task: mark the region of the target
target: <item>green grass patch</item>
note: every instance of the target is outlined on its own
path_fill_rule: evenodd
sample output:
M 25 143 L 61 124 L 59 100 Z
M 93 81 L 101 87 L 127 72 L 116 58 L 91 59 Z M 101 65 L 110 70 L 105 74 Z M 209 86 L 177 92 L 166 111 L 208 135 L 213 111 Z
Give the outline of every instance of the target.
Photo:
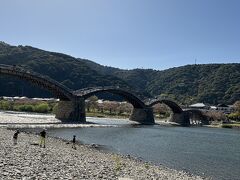
M 220 127 L 225 128 L 232 128 L 237 127 L 235 128 L 240 128 L 240 124 L 238 123 L 234 123 L 236 124 L 222 124 L 222 126 Z

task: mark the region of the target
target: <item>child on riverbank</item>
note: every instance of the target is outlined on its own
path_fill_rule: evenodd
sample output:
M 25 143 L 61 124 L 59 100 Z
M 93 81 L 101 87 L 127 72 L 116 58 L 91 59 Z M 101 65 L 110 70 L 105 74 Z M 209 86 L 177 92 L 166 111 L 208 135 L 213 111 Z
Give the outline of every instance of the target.
M 13 145 L 17 145 L 18 134 L 21 132 L 18 130 L 14 133 L 13 138 Z
M 40 145 L 39 143 L 40 147 L 41 147 L 45 148 L 45 144 L 46 132 L 44 128 L 43 131 L 40 132 Z
M 72 148 L 75 149 L 76 149 L 76 135 L 73 136 L 72 144 Z

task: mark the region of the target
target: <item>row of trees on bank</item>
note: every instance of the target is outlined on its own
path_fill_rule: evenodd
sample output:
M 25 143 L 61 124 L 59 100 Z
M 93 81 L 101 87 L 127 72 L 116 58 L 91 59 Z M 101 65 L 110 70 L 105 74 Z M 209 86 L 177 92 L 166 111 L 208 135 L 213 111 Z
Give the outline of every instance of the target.
M 34 102 L 26 101 L 23 102 L 19 101 L 13 101 L 1 100 L 0 103 L 0 109 L 4 110 L 17 111 L 33 112 L 42 113 L 47 113 L 54 112 L 54 111 L 57 106 L 57 104 L 53 102 L 48 102 L 38 101 Z
M 89 113 L 100 113 L 108 115 L 127 116 L 129 116 L 131 113 L 133 109 L 133 107 L 130 103 L 126 102 L 108 101 L 99 101 L 97 96 L 91 96 L 86 102 L 86 112 Z M 171 111 L 166 105 L 162 104 L 158 104 L 153 107 L 153 109 L 154 113 L 157 118 L 165 118 L 170 116 Z
M 130 103 L 125 102 L 109 101 L 104 101 L 100 100 L 95 96 L 91 96 L 86 102 L 86 109 L 87 115 L 94 116 L 120 116 L 127 117 L 131 114 L 133 107 Z M 10 101 L 1 99 L 0 102 L 0 109 L 4 110 L 19 111 L 31 112 L 44 113 L 55 113 L 58 103 L 54 101 L 42 101 L 24 100 L 20 100 Z M 240 101 L 236 101 L 234 104 L 234 112 L 227 115 L 222 112 L 218 111 L 207 111 L 204 115 L 211 121 L 240 121 Z M 158 104 L 153 107 L 154 114 L 156 118 L 165 118 L 170 117 L 171 111 L 166 105 L 162 104 Z
M 108 101 L 98 100 L 97 96 L 93 96 L 86 100 L 86 111 L 87 115 L 94 116 L 121 116 L 126 117 L 130 116 L 131 113 L 133 109 L 133 107 L 130 103 L 126 102 Z M 58 103 L 55 101 L 42 101 L 29 99 L 21 100 L 17 100 L 11 101 L 2 99 L 1 101 L 0 99 L 0 109 L 2 110 L 19 111 L 31 112 L 44 113 L 55 113 L 55 112 L 58 107 Z M 166 106 L 162 104 L 158 104 L 156 105 L 155 105 L 153 110 L 156 117 L 159 118 L 165 118 L 169 116 L 171 112 L 169 108 Z
M 224 112 L 220 111 L 213 110 L 209 111 L 207 111 L 203 114 L 211 121 L 240 121 L 240 101 L 236 101 L 233 105 L 234 112 L 233 110 L 233 112 L 229 114 L 225 114 Z
M 232 113 L 227 116 L 230 120 L 240 121 L 240 101 L 236 101 L 234 104 L 234 106 L 235 112 Z

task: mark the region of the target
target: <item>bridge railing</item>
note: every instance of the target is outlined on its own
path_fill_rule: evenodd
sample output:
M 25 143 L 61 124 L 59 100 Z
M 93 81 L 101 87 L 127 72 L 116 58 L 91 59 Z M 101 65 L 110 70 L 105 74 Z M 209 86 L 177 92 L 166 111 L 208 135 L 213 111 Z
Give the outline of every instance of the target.
M 12 66 L 4 64 L 0 64 L 0 68 L 3 67 L 12 67 Z
M 118 86 L 97 86 L 95 87 L 89 87 L 81 89 L 74 91 L 73 92 L 74 95 L 78 96 L 82 96 L 96 91 L 101 90 L 99 91 L 104 90 L 118 90 L 129 93 L 133 95 L 138 99 L 141 101 L 140 99 L 143 99 L 137 96 L 139 95 L 136 95 L 136 92 L 133 92 L 132 89 L 128 88 L 121 88 Z
M 56 85 L 61 88 L 65 90 L 67 92 L 71 93 L 72 91 L 72 90 L 58 82 L 49 77 L 50 76 L 43 75 L 39 73 L 34 72 L 28 69 L 25 69 L 20 66 L 14 65 L 13 67 L 12 65 L 0 64 L 0 69 L 9 70 L 15 72 L 19 72 L 26 75 L 30 75 L 30 76 L 32 75 L 42 80 L 43 81 L 47 81 L 54 85 Z
M 120 87 L 118 86 L 97 86 L 95 87 L 90 87 L 84 88 L 74 91 L 74 94 L 85 94 L 95 91 L 100 90 L 104 90 L 107 89 L 105 90 L 110 89 L 117 89 Z
M 87 94 L 88 93 L 99 90 L 106 90 L 113 89 L 125 91 L 132 94 L 136 94 L 136 92 L 133 92 L 132 89 L 128 88 L 121 88 L 118 86 L 98 86 L 94 87 L 89 87 L 80 89 L 73 92 L 74 94 L 79 95 Z

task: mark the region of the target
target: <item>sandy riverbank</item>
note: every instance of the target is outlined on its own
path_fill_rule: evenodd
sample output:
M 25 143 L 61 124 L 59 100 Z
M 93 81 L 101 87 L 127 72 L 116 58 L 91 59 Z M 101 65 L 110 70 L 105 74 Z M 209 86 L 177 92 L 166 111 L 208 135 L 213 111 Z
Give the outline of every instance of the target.
M 35 135 L 31 134 L 20 133 L 18 145 L 14 146 L 13 147 L 11 138 L 14 132 L 0 127 L 0 179 L 117 179 L 121 178 L 144 179 L 203 179 L 200 177 L 190 175 L 184 172 L 174 170 L 162 167 L 151 165 L 133 158 L 118 155 L 99 151 L 99 150 L 82 145 L 78 145 L 76 150 L 72 149 L 70 144 L 68 144 L 64 141 L 53 138 L 47 138 L 47 148 L 41 148 L 33 144 L 38 143 L 39 137 Z
M 91 121 L 92 117 L 87 117 L 87 123 L 83 123 L 79 124 L 75 123 L 63 123 L 58 119 L 55 118 L 55 115 L 51 114 L 30 113 L 23 112 L 7 111 L 0 111 L 0 127 L 17 128 L 66 128 L 87 127 L 113 127 L 114 125 L 92 123 Z M 127 120 L 126 120 L 126 121 L 130 122 Z M 100 118 L 103 119 L 105 118 Z
M 139 123 L 131 121 L 127 119 L 113 118 L 109 119 L 109 118 L 87 117 L 87 122 L 85 123 L 63 123 L 58 119 L 55 118 L 55 115 L 51 114 L 30 113 L 25 112 L 7 111 L 0 111 L 0 127 L 19 128 L 66 128 L 87 127 L 113 127 L 117 126 L 115 122 L 114 123 L 115 119 L 118 123 L 121 121 L 125 124 L 130 124 L 134 125 Z M 156 125 L 167 126 L 176 126 L 177 124 L 172 122 L 170 123 L 163 120 L 156 120 Z M 96 119 L 105 120 L 106 120 L 106 123 L 102 124 L 97 123 Z

